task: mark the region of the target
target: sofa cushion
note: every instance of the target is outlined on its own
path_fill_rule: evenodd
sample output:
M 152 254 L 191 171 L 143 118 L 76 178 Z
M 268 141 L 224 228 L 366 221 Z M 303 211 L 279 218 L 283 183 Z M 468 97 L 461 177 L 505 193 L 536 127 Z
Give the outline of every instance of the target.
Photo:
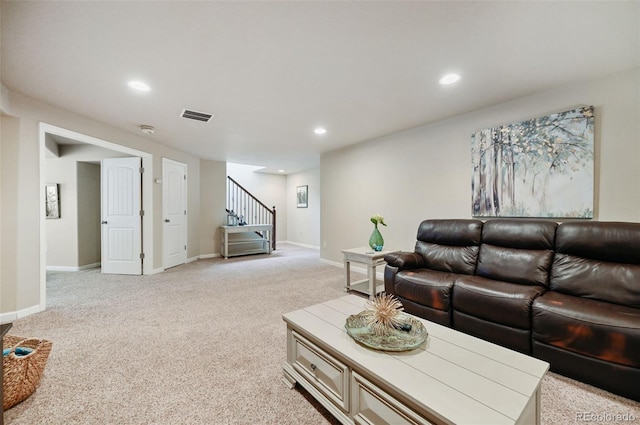
M 533 314 L 533 340 L 549 345 L 593 358 L 628 366 L 640 367 L 640 327 L 640 310 L 595 300 L 586 299 L 549 291 L 534 301 L 532 310 Z
M 453 294 L 453 303 L 455 310 L 492 322 L 520 329 L 531 329 L 531 306 L 535 298 L 546 291 L 543 287 L 516 284 L 488 279 L 478 276 L 459 276 L 455 282 Z
M 612 262 L 632 264 L 640 264 L 640 223 L 620 222 L 569 222 L 558 225 L 556 240 L 556 250 L 561 253 L 608 262 Z
M 419 269 L 415 270 L 398 272 L 395 279 L 394 293 L 403 298 L 437 310 L 449 311 L 451 303 L 451 293 L 454 282 L 458 275 L 450 273 L 426 269 Z
M 483 223 L 479 220 L 424 220 L 418 228 L 417 239 L 414 251 L 424 258 L 426 268 L 447 272 L 466 274 L 473 274 L 475 270 Z
M 640 308 L 640 223 L 596 222 L 572 222 L 558 225 L 556 240 L 556 252 L 550 275 L 550 286 L 552 290 L 566 294 Z
M 486 221 L 482 230 L 482 238 L 475 275 L 497 280 L 528 285 L 538 285 L 549 286 L 549 273 L 552 265 L 555 234 L 557 223 L 543 220 L 499 219 Z
M 480 251 L 476 273 L 476 275 L 496 280 L 528 285 L 535 285 L 548 286 L 550 270 L 553 258 L 553 252 L 549 250 L 531 250 L 500 247 L 486 244 L 482 244 Z
M 520 249 L 541 250 L 553 250 L 557 223 L 552 221 L 532 219 L 493 219 L 485 222 L 482 231 L 482 242 L 493 245 Z

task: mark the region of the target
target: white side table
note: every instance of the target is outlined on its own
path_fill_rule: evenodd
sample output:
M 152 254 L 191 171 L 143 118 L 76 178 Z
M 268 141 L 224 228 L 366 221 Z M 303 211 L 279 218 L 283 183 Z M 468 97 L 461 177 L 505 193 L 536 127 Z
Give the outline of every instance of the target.
M 356 291 L 368 295 L 370 299 L 374 298 L 378 292 L 383 292 L 383 286 L 379 289 L 376 283 L 376 267 L 382 265 L 386 264 L 383 257 L 389 253 L 398 252 L 393 250 L 373 251 L 370 247 L 360 247 L 358 248 L 346 249 L 342 251 L 344 256 L 345 279 L 346 279 L 345 291 Z M 359 281 L 351 282 L 350 270 L 350 266 L 352 262 L 366 265 L 368 278 Z

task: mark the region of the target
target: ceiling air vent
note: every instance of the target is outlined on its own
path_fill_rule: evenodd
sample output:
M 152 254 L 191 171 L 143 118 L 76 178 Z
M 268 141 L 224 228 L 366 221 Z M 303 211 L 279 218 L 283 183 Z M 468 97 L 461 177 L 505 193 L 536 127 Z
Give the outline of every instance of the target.
M 213 117 L 213 115 L 211 114 L 195 111 L 187 109 L 183 109 L 182 114 L 181 112 L 181 117 L 188 119 L 190 119 L 209 123 Z

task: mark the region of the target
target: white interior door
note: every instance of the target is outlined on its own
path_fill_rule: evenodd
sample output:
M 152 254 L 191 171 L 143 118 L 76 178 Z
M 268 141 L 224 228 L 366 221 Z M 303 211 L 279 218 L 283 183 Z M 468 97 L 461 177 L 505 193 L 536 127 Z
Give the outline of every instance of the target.
M 163 263 L 165 269 L 186 263 L 187 255 L 187 230 L 186 185 L 187 165 L 164 158 L 163 159 Z
M 102 160 L 101 173 L 101 191 L 102 241 L 101 264 L 103 273 L 140 275 L 142 271 L 142 255 L 141 232 L 142 228 L 141 199 L 141 158 L 137 157 L 111 158 Z

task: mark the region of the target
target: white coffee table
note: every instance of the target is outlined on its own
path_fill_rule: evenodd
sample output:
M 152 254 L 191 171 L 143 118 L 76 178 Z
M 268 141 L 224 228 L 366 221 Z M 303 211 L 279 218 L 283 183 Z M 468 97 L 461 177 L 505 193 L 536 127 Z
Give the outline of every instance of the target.
M 384 285 L 377 285 L 376 267 L 386 264 L 384 260 L 384 256 L 390 253 L 397 252 L 392 250 L 374 251 L 369 247 L 350 248 L 343 250 L 345 275 L 345 291 L 354 291 L 368 295 L 370 299 L 376 296 L 376 294 L 384 290 Z M 355 282 L 351 282 L 351 263 L 357 263 L 364 264 L 367 268 L 367 279 L 360 280 Z
M 422 321 L 430 335 L 423 346 L 407 352 L 383 352 L 361 346 L 348 336 L 344 327 L 346 318 L 363 310 L 367 300 L 354 295 L 344 297 L 285 314 L 283 318 L 287 325 L 287 361 L 283 367 L 284 377 L 291 388 L 297 382 L 344 424 L 501 424 L 540 424 L 540 384 L 549 367 L 548 363 L 427 321 Z

